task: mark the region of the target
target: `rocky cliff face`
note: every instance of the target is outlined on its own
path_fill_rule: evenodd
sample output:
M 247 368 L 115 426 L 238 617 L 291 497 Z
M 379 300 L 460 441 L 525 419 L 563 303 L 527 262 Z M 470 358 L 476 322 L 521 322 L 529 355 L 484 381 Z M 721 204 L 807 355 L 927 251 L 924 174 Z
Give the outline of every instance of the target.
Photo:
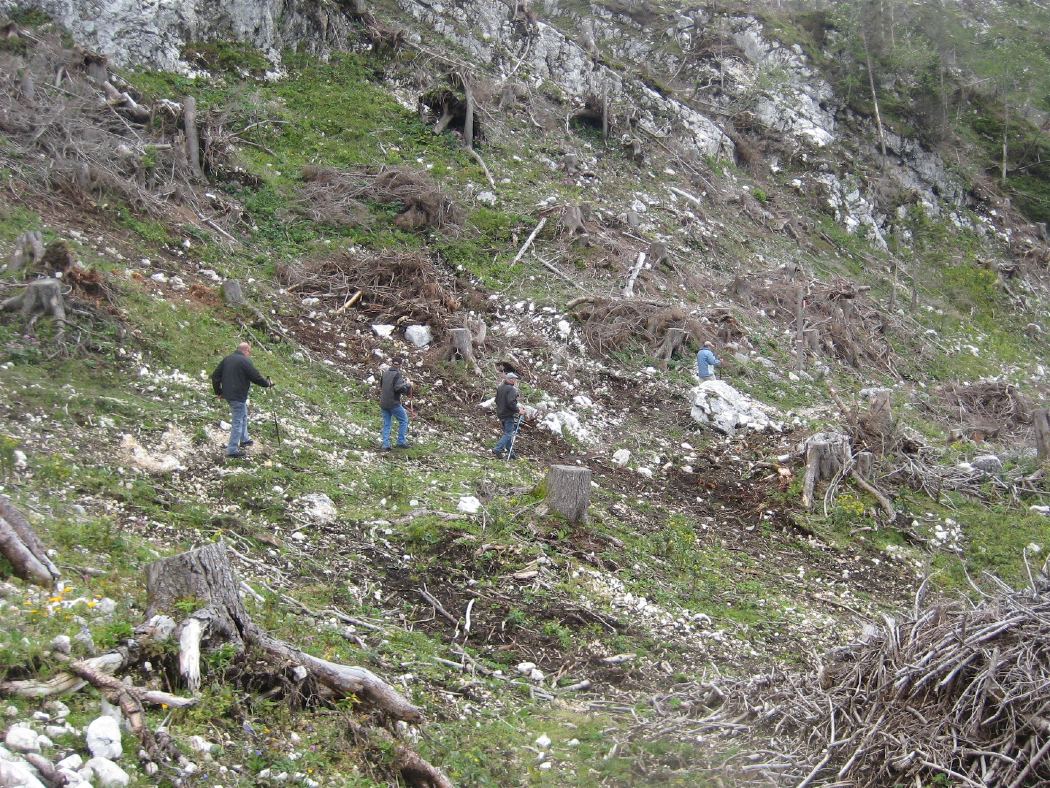
M 520 80 L 531 90 L 561 95 L 567 111 L 604 97 L 619 120 L 617 133 L 672 140 L 699 155 L 733 159 L 736 149 L 724 129 L 725 119 L 745 109 L 756 122 L 780 137 L 781 147 L 814 154 L 815 176 L 838 220 L 852 231 L 861 229 L 881 245 L 892 228 L 892 206 L 880 206 L 874 189 L 856 169 L 856 150 L 874 155 L 873 132 L 860 144 L 841 128 L 842 108 L 831 88 L 799 49 L 770 40 L 755 17 L 715 13 L 702 9 L 658 15 L 561 0 L 545 4 L 542 18 L 527 18 L 499 0 L 396 0 L 400 13 L 393 23 L 407 28 L 409 41 L 435 52 L 450 47 L 457 58 L 478 64 L 498 80 Z M 231 0 L 225 3 L 171 0 L 0 0 L 0 11 L 26 5 L 41 9 L 71 31 L 78 41 L 109 56 L 120 65 L 185 71 L 180 55 L 187 41 L 226 39 L 249 43 L 278 64 L 281 50 L 291 46 L 318 54 L 345 47 L 359 39 L 349 9 L 340 3 L 299 0 Z M 947 211 L 960 223 L 967 221 L 958 210 L 965 202 L 965 188 L 949 175 L 940 158 L 912 140 L 888 134 L 887 147 L 893 157 L 884 172 L 932 216 Z M 667 90 L 661 82 L 671 75 L 678 90 Z M 697 86 L 689 96 L 682 84 Z M 855 118 L 850 128 L 864 128 Z

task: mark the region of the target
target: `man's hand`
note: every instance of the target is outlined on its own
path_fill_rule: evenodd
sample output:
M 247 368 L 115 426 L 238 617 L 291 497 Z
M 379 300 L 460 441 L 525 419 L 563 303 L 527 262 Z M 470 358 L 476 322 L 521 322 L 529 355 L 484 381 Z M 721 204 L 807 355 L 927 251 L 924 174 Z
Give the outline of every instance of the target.
M 271 378 L 267 378 L 267 383 L 270 388 L 274 387 L 275 385 Z

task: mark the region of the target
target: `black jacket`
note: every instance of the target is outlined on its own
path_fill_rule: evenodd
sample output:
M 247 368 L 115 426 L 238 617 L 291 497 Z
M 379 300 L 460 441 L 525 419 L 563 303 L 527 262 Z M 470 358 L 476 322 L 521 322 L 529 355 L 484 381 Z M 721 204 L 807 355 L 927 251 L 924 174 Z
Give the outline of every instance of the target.
M 407 382 L 398 367 L 390 367 L 383 372 L 381 380 L 381 387 L 380 404 L 383 409 L 392 409 L 399 405 L 401 396 L 411 391 L 411 385 Z
M 265 387 L 271 386 L 270 382 L 258 372 L 248 357 L 238 350 L 221 360 L 211 376 L 214 393 L 231 402 L 241 402 L 246 401 L 251 383 Z
M 495 400 L 497 417 L 502 421 L 516 416 L 519 412 L 518 399 L 519 392 L 517 386 L 504 382 L 497 389 Z

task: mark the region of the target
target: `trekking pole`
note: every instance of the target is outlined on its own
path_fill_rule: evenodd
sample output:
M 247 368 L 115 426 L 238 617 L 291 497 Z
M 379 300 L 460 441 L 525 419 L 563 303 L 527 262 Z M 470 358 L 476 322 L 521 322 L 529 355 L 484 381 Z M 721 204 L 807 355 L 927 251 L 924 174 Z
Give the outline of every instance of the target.
M 507 453 L 506 460 L 509 461 L 513 456 L 514 448 L 516 440 L 516 437 L 525 419 L 525 413 L 520 413 L 516 420 L 514 432 L 512 434 L 512 438 Z
M 271 400 L 271 411 L 274 424 L 277 441 L 279 447 L 282 447 L 282 443 L 275 403 Z M 269 388 L 272 388 L 272 384 Z

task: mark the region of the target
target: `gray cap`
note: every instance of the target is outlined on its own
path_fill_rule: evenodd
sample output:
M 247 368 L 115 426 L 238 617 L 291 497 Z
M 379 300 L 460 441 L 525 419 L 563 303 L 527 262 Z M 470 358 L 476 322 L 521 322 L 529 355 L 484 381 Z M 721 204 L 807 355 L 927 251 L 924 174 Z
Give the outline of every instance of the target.
M 520 378 L 515 372 L 509 372 L 504 375 L 505 380 L 516 380 Z

